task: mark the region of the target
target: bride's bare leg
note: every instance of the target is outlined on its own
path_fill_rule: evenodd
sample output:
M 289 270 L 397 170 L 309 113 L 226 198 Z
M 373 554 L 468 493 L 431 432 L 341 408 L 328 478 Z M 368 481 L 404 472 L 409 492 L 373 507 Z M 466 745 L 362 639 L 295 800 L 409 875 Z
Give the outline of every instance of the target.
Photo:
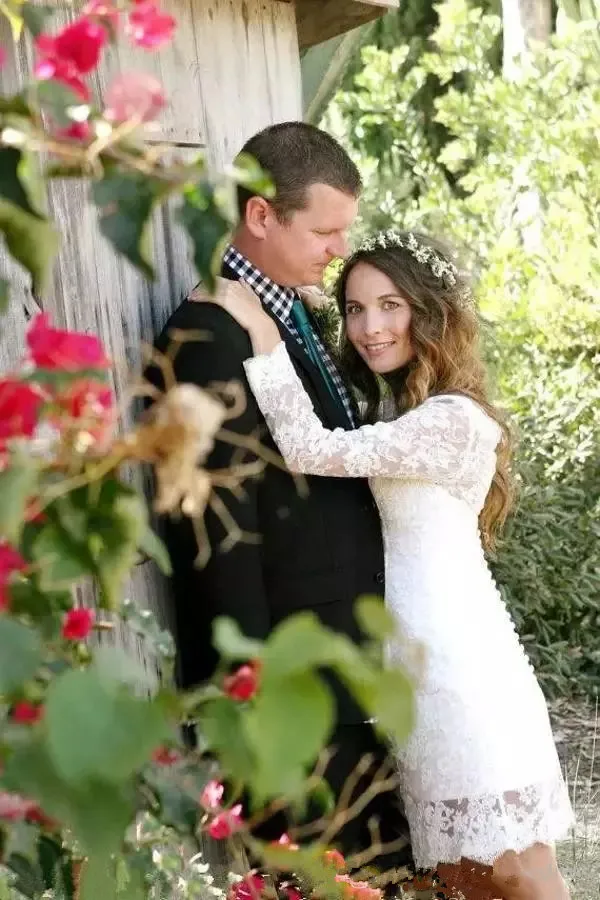
M 566 884 L 559 871 L 554 849 L 547 845 L 539 843 L 520 853 L 509 851 L 502 855 L 494 864 L 491 878 L 492 884 L 499 890 L 499 896 L 505 900 L 570 900 L 570 894 Z

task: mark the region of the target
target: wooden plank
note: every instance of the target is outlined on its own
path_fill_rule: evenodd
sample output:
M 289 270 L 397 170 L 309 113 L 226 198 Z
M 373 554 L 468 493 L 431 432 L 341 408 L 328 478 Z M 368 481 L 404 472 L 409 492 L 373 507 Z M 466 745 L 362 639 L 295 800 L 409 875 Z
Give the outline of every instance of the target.
M 392 10 L 399 8 L 399 0 L 296 0 L 298 36 L 300 49 L 304 50 L 373 20 Z
M 294 6 L 290 3 L 259 0 L 206 0 L 197 7 L 194 22 L 199 73 L 200 98 L 205 114 L 206 133 L 212 164 L 218 168 L 230 162 L 249 136 L 274 122 L 302 118 L 301 82 Z

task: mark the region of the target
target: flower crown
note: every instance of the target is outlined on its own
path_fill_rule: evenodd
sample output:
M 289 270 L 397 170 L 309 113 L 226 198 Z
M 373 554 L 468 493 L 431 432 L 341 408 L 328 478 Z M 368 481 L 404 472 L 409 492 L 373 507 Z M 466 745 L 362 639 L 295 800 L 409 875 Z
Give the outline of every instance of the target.
M 453 286 L 457 283 L 458 270 L 454 264 L 444 259 L 431 247 L 420 242 L 411 231 L 405 238 L 392 230 L 388 230 L 364 241 L 359 247 L 357 252 L 371 252 L 379 248 L 384 249 L 395 247 L 406 250 L 421 264 L 427 267 L 435 277 L 442 279 L 448 286 Z

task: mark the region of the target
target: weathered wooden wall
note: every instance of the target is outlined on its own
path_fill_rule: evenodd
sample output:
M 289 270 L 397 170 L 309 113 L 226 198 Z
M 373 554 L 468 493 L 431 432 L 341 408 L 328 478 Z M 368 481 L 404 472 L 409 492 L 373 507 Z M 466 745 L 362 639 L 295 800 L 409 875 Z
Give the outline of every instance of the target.
M 191 152 L 206 148 L 213 165 L 220 167 L 229 162 L 248 136 L 274 121 L 301 118 L 300 68 L 294 4 L 284 0 L 163 0 L 162 6 L 179 20 L 174 44 L 155 54 L 130 48 L 124 37 L 117 51 L 111 50 L 96 80 L 99 93 L 117 70 L 152 71 L 161 81 L 171 104 L 161 119 L 160 139 Z M 160 330 L 170 312 L 196 282 L 185 234 L 166 209 L 158 213 L 154 223 L 154 256 L 157 278 L 153 284 L 145 280 L 124 260 L 118 258 L 98 230 L 95 210 L 87 203 L 88 186 L 69 180 L 53 184 L 49 198 L 50 211 L 62 235 L 62 245 L 55 267 L 52 287 L 45 297 L 32 298 L 25 277 L 0 248 L 0 274 L 13 280 L 12 301 L 0 335 L 0 373 L 12 367 L 21 355 L 26 322 L 39 307 L 50 313 L 55 324 L 100 335 L 115 364 L 115 385 L 118 397 L 123 398 L 132 376 L 140 368 L 140 348 Z M 4 17 L 0 20 L 0 42 L 10 54 L 0 76 L 3 93 L 16 89 L 26 79 L 34 54 L 25 40 L 14 50 Z M 163 583 L 148 562 L 134 572 L 126 594 L 139 605 L 152 607 L 168 622 Z M 54 16 L 57 28 L 75 16 L 73 9 L 64 6 Z

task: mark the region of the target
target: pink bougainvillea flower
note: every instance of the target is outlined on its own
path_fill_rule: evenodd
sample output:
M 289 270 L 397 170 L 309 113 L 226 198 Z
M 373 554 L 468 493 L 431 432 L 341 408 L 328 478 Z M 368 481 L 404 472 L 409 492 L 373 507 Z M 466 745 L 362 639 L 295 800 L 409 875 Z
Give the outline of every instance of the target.
M 336 881 L 343 886 L 343 892 L 347 900 L 381 900 L 382 896 L 381 889 L 371 887 L 367 882 L 361 881 L 355 881 L 347 875 L 338 875 L 336 877 Z
M 74 122 L 70 125 L 55 132 L 57 137 L 79 141 L 86 141 L 92 136 L 92 129 L 90 123 L 86 121 L 81 122 Z
M 27 342 L 33 362 L 39 367 L 69 371 L 75 371 L 79 369 L 106 369 L 110 364 L 99 339 L 94 336 L 50 327 L 48 315 L 41 312 L 34 320 L 27 333 Z
M 265 878 L 259 874 L 247 873 L 241 880 L 232 885 L 228 895 L 228 900 L 256 900 L 263 895 L 265 887 Z
M 242 814 L 242 805 L 238 804 L 233 807 L 217 814 L 209 824 L 207 830 L 209 835 L 214 839 L 221 840 L 230 837 L 241 828 L 243 824 Z
M 160 81 L 150 74 L 129 72 L 118 76 L 110 85 L 105 95 L 105 118 L 113 122 L 124 122 L 135 118 L 142 122 L 152 121 L 165 106 L 166 101 Z
M 154 751 L 152 755 L 152 759 L 157 765 L 164 766 L 171 766 L 178 762 L 181 758 L 181 754 L 176 750 L 165 746 L 161 746 Z
M 1 44 L 0 47 L 0 68 L 5 65 L 6 59 L 6 52 L 3 46 Z
M 260 662 L 256 660 L 242 666 L 230 676 L 226 676 L 223 683 L 223 691 L 231 698 L 240 701 L 246 701 L 252 698 L 256 693 L 259 686 L 260 666 Z
M 95 620 L 95 614 L 94 610 L 86 608 L 76 608 L 68 611 L 64 618 L 62 629 L 62 635 L 65 640 L 76 641 L 85 640 L 92 631 Z
M 74 71 L 80 75 L 88 74 L 96 68 L 99 62 L 102 50 L 108 39 L 108 34 L 105 28 L 99 23 L 87 17 L 83 16 L 61 30 L 57 35 L 53 36 L 42 34 L 37 37 L 35 43 L 38 50 L 43 57 L 59 61 L 73 67 Z
M 89 0 L 82 10 L 82 15 L 93 19 L 96 18 L 105 23 L 114 29 L 118 27 L 119 23 L 120 13 L 119 9 L 115 6 L 113 0 Z
M 336 849 L 325 850 L 323 857 L 326 863 L 334 868 L 339 872 L 343 872 L 346 868 L 346 862 L 342 854 Z
M 29 725 L 33 725 L 40 721 L 44 713 L 44 707 L 40 704 L 33 704 L 27 701 L 19 701 L 12 707 L 11 716 L 12 721 L 18 724 Z
M 160 48 L 171 41 L 176 24 L 175 18 L 159 10 L 157 3 L 153 0 L 145 0 L 145 2 L 136 3 L 129 15 L 126 31 L 134 44 L 143 48 L 153 50 Z
M 9 821 L 20 821 L 29 816 L 36 807 L 34 802 L 15 793 L 4 792 L 0 792 L 0 818 Z
M 104 383 L 87 379 L 82 379 L 76 381 L 55 396 L 55 407 L 57 411 L 55 423 L 59 430 L 62 425 L 71 430 L 84 431 L 89 434 L 94 443 L 103 445 L 107 443 L 112 435 L 116 420 L 115 398 L 112 389 Z
M 32 437 L 38 422 L 40 410 L 44 402 L 44 398 L 39 388 L 25 383 L 13 378 L 0 379 L 0 451 L 5 449 L 7 440 L 18 437 Z
M 286 896 L 287 900 L 303 900 L 301 892 L 294 886 L 289 885 L 284 888 L 284 892 Z
M 274 841 L 270 844 L 275 847 L 279 846 L 289 850 L 298 850 L 300 845 L 293 843 L 290 837 L 287 833 L 283 833 L 277 841 Z
M 38 80 L 45 81 L 58 81 L 70 88 L 77 97 L 83 102 L 87 102 L 90 97 L 89 89 L 77 71 L 70 63 L 54 58 L 44 56 L 37 61 L 34 67 L 34 75 Z
M 211 811 L 215 811 L 220 808 L 222 799 L 224 794 L 224 786 L 219 782 L 215 780 L 210 780 L 205 786 L 202 792 L 200 800 L 201 803 L 204 808 Z
M 26 562 L 17 550 L 5 542 L 0 542 L 0 612 L 6 611 L 9 607 L 10 601 L 8 590 L 8 584 L 13 573 L 22 571 L 28 566 Z

